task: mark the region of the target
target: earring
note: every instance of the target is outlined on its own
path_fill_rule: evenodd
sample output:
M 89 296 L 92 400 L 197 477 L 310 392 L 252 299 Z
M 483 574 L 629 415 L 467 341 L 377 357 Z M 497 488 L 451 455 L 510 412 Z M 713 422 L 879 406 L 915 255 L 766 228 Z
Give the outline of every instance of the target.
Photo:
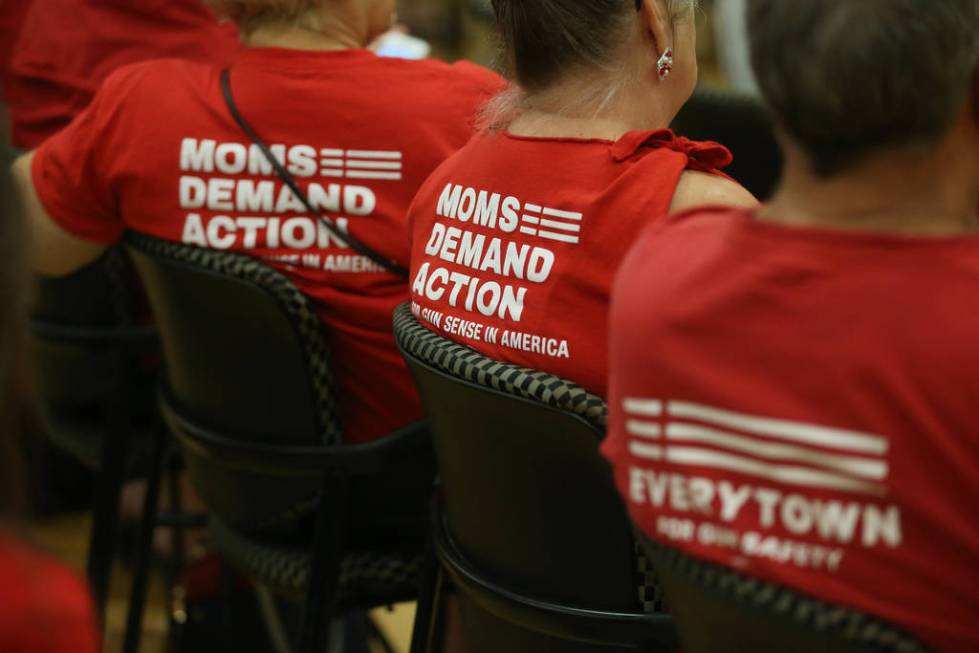
M 660 80 L 664 80 L 672 73 L 674 62 L 674 54 L 672 48 L 668 48 L 659 59 L 657 65 L 658 75 Z

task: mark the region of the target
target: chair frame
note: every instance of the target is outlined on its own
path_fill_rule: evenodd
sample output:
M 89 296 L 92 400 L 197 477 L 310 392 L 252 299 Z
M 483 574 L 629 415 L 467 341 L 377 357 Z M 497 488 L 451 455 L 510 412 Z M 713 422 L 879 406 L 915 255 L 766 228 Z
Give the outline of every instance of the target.
M 543 634 L 570 641 L 600 645 L 639 647 L 640 651 L 674 649 L 677 641 L 674 620 L 667 614 L 604 611 L 554 602 L 538 597 L 528 596 L 485 574 L 468 561 L 465 555 L 454 542 L 441 499 L 437 497 L 433 502 L 428 549 L 411 644 L 410 653 L 431 653 L 444 621 L 442 599 L 448 581 L 489 612 L 515 625 Z M 484 392 L 531 404 L 544 410 L 559 412 L 580 421 L 591 429 L 597 428 L 579 414 L 457 377 L 428 363 L 409 351 L 398 341 L 399 349 L 406 360 L 423 367 L 429 372 L 448 380 Z
M 86 572 L 100 623 L 104 622 L 120 520 L 119 505 L 122 487 L 126 480 L 127 462 L 132 449 L 130 425 L 125 417 L 131 387 L 128 361 L 138 354 L 159 350 L 159 337 L 154 326 L 91 327 L 59 324 L 34 318 L 29 321 L 32 337 L 46 342 L 92 350 L 105 349 L 112 356 L 114 369 L 112 390 L 106 398 L 107 430 L 101 440 Z M 139 524 L 124 636 L 123 653 L 134 653 L 138 650 L 148 586 L 153 534 L 156 525 L 173 528 L 177 539 L 183 527 L 200 527 L 204 522 L 200 516 L 157 512 L 169 441 L 158 414 L 151 425 L 152 439 L 146 490 Z M 177 495 L 175 476 L 170 476 L 171 495 Z
M 914 639 L 899 629 L 857 610 L 834 605 L 779 584 L 752 577 L 719 564 L 698 559 L 672 546 L 656 542 L 643 533 L 637 532 L 637 538 L 649 559 L 656 562 L 664 579 L 673 576 L 673 582 L 680 581 L 701 595 L 710 599 L 724 602 L 742 618 L 749 615 L 765 618 L 798 631 L 798 637 L 812 640 L 817 637 L 832 639 L 832 650 L 842 653 L 862 653 L 881 652 L 924 653 L 927 649 Z M 777 605 L 782 609 L 779 613 L 774 610 Z
M 432 653 L 433 643 L 443 621 L 441 602 L 447 581 L 490 613 L 514 625 L 556 638 L 587 644 L 638 647 L 640 651 L 676 648 L 673 618 L 666 614 L 652 614 L 596 610 L 553 602 L 527 595 L 512 589 L 481 571 L 469 561 L 454 541 L 441 499 L 433 500 L 430 551 L 423 580 L 423 595 L 419 601 L 411 644 L 410 653 Z
M 119 520 L 119 500 L 125 477 L 127 457 L 131 449 L 130 432 L 126 414 L 130 387 L 127 362 L 132 356 L 158 348 L 158 337 L 155 328 L 150 326 L 92 327 L 59 324 L 37 319 L 30 319 L 30 332 L 35 339 L 57 344 L 92 350 L 106 350 L 112 358 L 115 369 L 113 389 L 106 398 L 107 429 L 101 444 L 88 556 L 86 567 L 98 614 L 104 620 Z M 164 446 L 162 430 L 153 425 L 153 472 L 150 476 L 146 502 L 155 513 L 155 502 L 149 503 L 151 493 L 158 495 Z M 146 571 L 138 562 L 133 583 L 144 582 Z M 136 558 L 141 562 L 148 561 L 148 552 L 142 551 L 142 536 Z
M 266 473 L 295 478 L 321 478 L 323 495 L 315 514 L 315 528 L 310 550 L 312 564 L 304 601 L 302 623 L 297 650 L 301 653 L 321 653 L 330 641 L 331 621 L 327 616 L 335 611 L 339 585 L 341 564 L 345 550 L 351 482 L 355 478 L 376 475 L 386 461 L 402 452 L 410 452 L 425 444 L 429 438 L 427 423 L 418 422 L 376 441 L 354 445 L 328 445 L 310 446 L 276 445 L 235 440 L 216 430 L 202 426 L 180 412 L 166 384 L 162 382 L 159 389 L 159 405 L 163 418 L 181 447 L 199 457 L 250 472 Z

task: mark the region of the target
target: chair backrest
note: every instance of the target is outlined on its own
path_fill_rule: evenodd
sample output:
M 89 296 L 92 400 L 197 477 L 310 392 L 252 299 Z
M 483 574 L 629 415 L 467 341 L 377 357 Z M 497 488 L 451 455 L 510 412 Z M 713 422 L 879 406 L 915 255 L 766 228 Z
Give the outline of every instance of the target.
M 643 547 L 656 566 L 658 576 L 676 621 L 684 653 L 872 653 L 923 653 L 927 650 L 902 632 L 860 612 L 816 600 L 777 585 L 748 577 L 728 569 L 691 558 L 676 550 L 644 540 Z
M 227 439 L 275 445 L 337 445 L 342 439 L 323 325 L 309 301 L 284 275 L 245 255 L 206 249 L 132 233 L 127 235 L 127 245 L 149 295 L 164 349 L 168 398 L 185 419 Z M 281 521 L 290 521 L 313 507 L 320 483 L 312 478 L 308 482 L 246 473 L 204 456 L 186 455 L 196 487 L 210 507 L 230 524 L 260 531 Z
M 123 251 L 119 248 L 109 248 L 99 259 L 70 275 L 60 278 L 38 277 L 36 287 L 36 295 L 30 318 L 33 329 L 32 353 L 42 411 L 81 415 L 87 412 L 92 413 L 92 421 L 104 421 L 99 408 L 107 393 L 112 391 L 119 365 L 106 355 L 105 348 L 51 336 L 60 329 L 71 329 L 92 333 L 133 325 L 137 317 L 129 268 Z
M 544 374 L 491 360 L 436 335 L 417 322 L 406 305 L 395 312 L 395 335 L 416 381 L 428 414 L 439 464 L 449 528 L 459 548 L 476 567 L 513 590 L 548 601 L 576 607 L 623 612 L 642 612 L 635 546 L 626 513 L 614 489 L 609 468 L 598 453 L 605 417 L 605 402 L 569 382 Z M 606 649 L 555 641 L 546 642 L 528 632 L 516 632 L 488 619 L 469 618 L 468 627 L 475 650 L 543 651 L 597 651 Z
M 729 148 L 734 155 L 734 162 L 725 171 L 761 200 L 766 200 L 771 196 L 781 176 L 782 156 L 775 135 L 774 123 L 761 103 L 750 96 L 700 88 L 680 111 L 673 124 L 673 128 L 677 133 L 692 139 L 717 141 Z

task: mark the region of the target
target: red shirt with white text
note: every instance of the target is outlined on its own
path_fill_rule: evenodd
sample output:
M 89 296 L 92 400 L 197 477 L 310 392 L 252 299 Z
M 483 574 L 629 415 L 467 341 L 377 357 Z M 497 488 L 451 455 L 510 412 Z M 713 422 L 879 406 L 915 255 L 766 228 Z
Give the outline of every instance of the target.
M 51 217 L 72 234 L 101 243 L 116 243 L 127 229 L 194 245 L 247 253 L 284 272 L 307 295 L 313 298 L 325 324 L 341 396 L 345 437 L 352 442 L 368 441 L 420 418 L 422 413 L 412 382 L 392 340 L 390 319 L 394 308 L 408 298 L 406 283 L 335 241 L 276 176 L 258 148 L 252 145 L 233 121 L 222 99 L 217 66 L 160 60 L 126 68 L 111 76 L 90 107 L 72 125 L 38 149 L 32 175 L 40 197 Z M 405 211 L 425 176 L 471 137 L 476 109 L 503 84 L 495 74 L 470 64 L 383 59 L 365 50 L 327 52 L 257 49 L 246 51 L 233 68 L 232 85 L 241 112 L 303 186 L 311 202 L 348 232 L 386 257 L 407 263 L 409 244 Z
M 718 144 L 693 142 L 662 131 L 628 133 L 618 141 L 518 137 L 505 133 L 488 133 L 475 138 L 427 181 L 412 205 L 412 296 L 414 313 L 428 327 L 491 358 L 554 374 L 575 382 L 595 394 L 606 395 L 606 325 L 609 293 L 616 268 L 642 229 L 667 213 L 681 175 L 687 169 L 711 171 L 730 163 L 730 153 Z
M 614 289 L 611 321 L 610 434 L 604 448 L 634 519 L 649 537 L 686 553 L 882 619 L 938 652 L 965 653 L 979 650 L 979 413 L 979 310 L 979 237 L 923 238 L 786 227 L 756 220 L 751 212 L 717 208 L 682 214 L 647 232 L 624 262 Z

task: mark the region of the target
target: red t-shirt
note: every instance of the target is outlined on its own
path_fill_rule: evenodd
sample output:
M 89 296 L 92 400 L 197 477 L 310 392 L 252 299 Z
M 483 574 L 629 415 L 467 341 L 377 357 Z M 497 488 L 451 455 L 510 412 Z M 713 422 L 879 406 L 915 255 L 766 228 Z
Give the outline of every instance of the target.
M 217 67 L 170 60 L 138 64 L 113 74 L 82 116 L 36 151 L 33 180 L 47 212 L 67 231 L 101 244 L 116 242 L 127 228 L 162 238 L 254 255 L 288 275 L 305 294 L 315 299 L 328 330 L 348 442 L 369 440 L 420 418 L 422 412 L 411 380 L 392 340 L 392 309 L 408 299 L 407 283 L 334 241 L 276 176 L 260 152 L 239 130 L 223 103 Z M 503 86 L 499 76 L 473 65 L 380 58 L 365 50 L 327 52 L 257 49 L 246 51 L 233 68 L 232 84 L 239 109 L 304 187 L 310 200 L 357 238 L 389 258 L 407 263 L 409 246 L 405 212 L 415 192 L 430 172 L 471 137 L 477 107 Z
M 189 60 L 227 64 L 241 51 L 236 28 L 230 23 L 220 24 L 201 0 L 46 0 L 33 3 L 24 19 L 5 85 L 10 110 L 13 146 L 26 150 L 33 148 L 64 127 L 89 103 L 102 82 L 111 72 L 125 65 L 151 59 L 176 57 Z
M 979 650 L 979 415 L 979 313 L 974 308 L 979 290 L 979 236 L 933 239 L 792 228 L 756 221 L 751 212 L 716 208 L 680 215 L 646 233 L 624 262 L 614 288 L 611 322 L 610 435 L 604 447 L 636 523 L 652 538 L 695 556 L 836 604 L 858 609 L 903 629 L 938 652 L 967 653 Z
M 96 653 L 100 650 L 97 619 L 86 585 L 75 574 L 4 536 L 0 535 L 0 643 L 0 651 L 7 653 Z
M 1 0 L 0 5 L 0 80 L 5 90 L 10 61 L 15 50 L 15 46 L 30 0 Z
M 642 228 L 666 214 L 684 169 L 714 170 L 730 163 L 730 153 L 718 144 L 692 142 L 662 131 L 629 133 L 617 141 L 518 137 L 505 133 L 488 133 L 475 138 L 425 182 L 410 210 L 414 239 L 412 253 L 412 296 L 414 313 L 428 327 L 491 358 L 558 375 L 604 397 L 606 388 L 606 326 L 609 294 L 615 270 Z

